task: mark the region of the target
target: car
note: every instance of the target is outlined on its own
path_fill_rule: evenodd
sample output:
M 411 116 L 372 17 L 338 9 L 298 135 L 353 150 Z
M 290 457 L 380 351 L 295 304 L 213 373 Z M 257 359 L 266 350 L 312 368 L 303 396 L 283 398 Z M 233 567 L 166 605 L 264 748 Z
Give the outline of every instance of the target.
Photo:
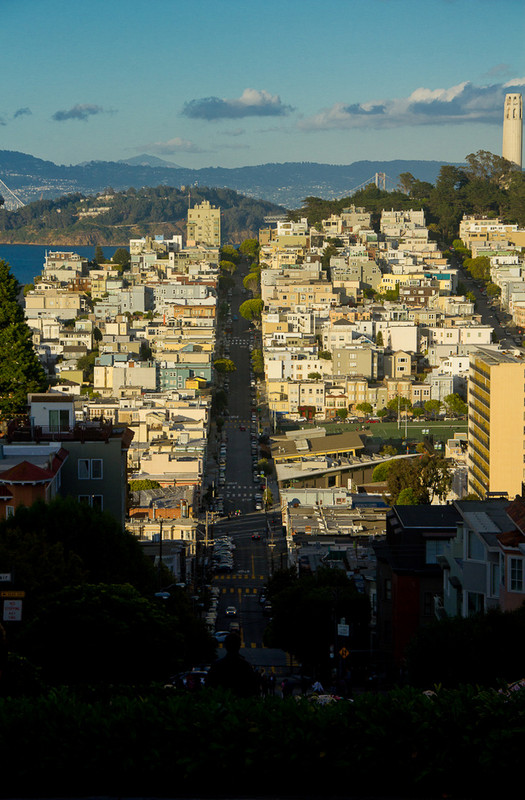
M 257 541 L 261 540 L 261 535 L 258 533 L 254 533 L 251 535 L 251 539 L 255 541 Z
M 235 606 L 228 606 L 225 612 L 227 617 L 228 616 L 233 616 L 233 617 L 237 616 L 237 610 Z
M 246 431 L 246 427 L 243 425 L 239 425 L 239 430 L 242 431 Z
M 217 631 L 213 633 L 213 638 L 219 643 L 223 643 L 230 632 L 228 631 Z

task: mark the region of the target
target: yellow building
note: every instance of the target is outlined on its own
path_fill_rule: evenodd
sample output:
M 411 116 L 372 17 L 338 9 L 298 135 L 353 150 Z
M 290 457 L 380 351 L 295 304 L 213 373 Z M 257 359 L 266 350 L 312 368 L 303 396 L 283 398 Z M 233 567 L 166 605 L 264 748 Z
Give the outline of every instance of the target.
M 187 228 L 187 245 L 190 247 L 198 245 L 205 245 L 211 247 L 220 247 L 221 241 L 220 209 L 210 205 L 209 201 L 203 201 L 200 205 L 196 205 L 193 209 L 188 209 Z
M 470 358 L 469 393 L 468 482 L 469 490 L 484 498 L 488 492 L 507 493 L 510 499 L 521 493 L 522 485 L 525 475 L 525 351 L 522 356 L 479 348 Z

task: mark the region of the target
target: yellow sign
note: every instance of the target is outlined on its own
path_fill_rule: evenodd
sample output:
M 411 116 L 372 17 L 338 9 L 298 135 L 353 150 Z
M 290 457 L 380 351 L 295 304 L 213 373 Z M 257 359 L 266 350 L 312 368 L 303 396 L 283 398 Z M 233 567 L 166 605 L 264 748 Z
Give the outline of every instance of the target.
M 349 655 L 350 654 L 348 650 L 344 647 L 340 649 L 339 654 L 341 657 L 346 659 Z
M 1 591 L 0 593 L 0 597 L 5 598 L 24 598 L 25 596 L 25 591 L 17 591 L 13 590 L 11 591 Z

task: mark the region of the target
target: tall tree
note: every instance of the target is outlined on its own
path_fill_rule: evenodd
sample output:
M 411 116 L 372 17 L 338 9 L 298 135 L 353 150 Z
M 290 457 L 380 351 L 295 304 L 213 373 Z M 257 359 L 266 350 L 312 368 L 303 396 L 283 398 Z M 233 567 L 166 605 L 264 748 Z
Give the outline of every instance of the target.
M 20 287 L 9 266 L 5 261 L 0 260 L 0 351 L 3 355 L 0 364 L 0 415 L 4 420 L 25 413 L 28 392 L 44 391 L 47 384 L 45 373 L 34 350 L 32 342 L 32 333 L 25 321 L 23 310 L 18 301 Z

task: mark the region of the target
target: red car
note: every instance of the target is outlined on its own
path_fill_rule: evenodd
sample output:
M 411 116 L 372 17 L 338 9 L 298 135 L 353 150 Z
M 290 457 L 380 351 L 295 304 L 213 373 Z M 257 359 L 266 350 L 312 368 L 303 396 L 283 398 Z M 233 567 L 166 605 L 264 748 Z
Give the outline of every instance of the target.
M 244 431 L 246 430 L 245 426 L 241 425 L 239 425 L 239 429 L 240 431 Z

